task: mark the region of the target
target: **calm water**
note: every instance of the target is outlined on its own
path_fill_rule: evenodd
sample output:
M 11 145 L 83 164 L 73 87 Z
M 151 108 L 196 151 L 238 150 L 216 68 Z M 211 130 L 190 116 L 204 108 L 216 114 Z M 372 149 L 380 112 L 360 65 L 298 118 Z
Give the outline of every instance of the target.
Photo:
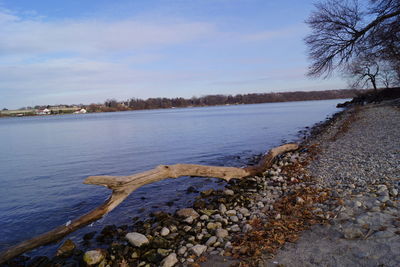
M 150 169 L 159 164 L 188 163 L 239 166 L 244 165 L 252 155 L 261 153 L 285 140 L 296 140 L 298 131 L 317 122 L 338 111 L 335 107 L 340 100 L 316 101 L 177 109 L 74 115 L 16 118 L 0 119 L 0 210 L 0 250 L 71 220 L 97 206 L 107 198 L 109 191 L 103 187 L 81 184 L 85 177 L 92 175 L 126 175 Z M 132 217 L 158 209 L 174 209 L 188 204 L 195 196 L 186 194 L 186 188 L 192 185 L 202 190 L 213 185 L 204 179 L 182 178 L 179 183 L 172 180 L 167 180 L 141 188 L 129 197 L 125 202 L 104 218 L 72 235 L 77 241 L 79 235 L 85 232 L 96 230 L 105 225 L 113 223 L 122 224 L 132 222 Z M 54 246 L 50 246 L 40 249 L 38 253 L 50 253 Z M 174 207 L 169 208 L 164 204 L 168 201 L 174 201 Z

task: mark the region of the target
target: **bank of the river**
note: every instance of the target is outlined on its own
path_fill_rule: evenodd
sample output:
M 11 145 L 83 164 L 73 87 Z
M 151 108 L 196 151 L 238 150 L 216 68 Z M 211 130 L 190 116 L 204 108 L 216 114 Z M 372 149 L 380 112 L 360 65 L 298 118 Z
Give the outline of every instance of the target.
M 265 266 L 281 265 L 286 266 L 400 266 L 400 207 L 398 194 L 400 187 L 400 100 L 371 105 L 366 105 L 355 111 L 347 112 L 344 117 L 328 127 L 326 131 L 310 142 L 321 144 L 321 151 L 317 160 L 312 162 L 309 168 L 311 174 L 319 185 L 330 190 L 340 201 L 335 209 L 334 217 L 325 225 L 316 226 L 305 232 L 297 243 L 285 246 L 273 259 L 266 262 Z
M 313 135 L 306 140 L 299 151 L 288 153 L 280 158 L 275 165 L 261 176 L 228 182 L 224 190 L 209 190 L 200 192 L 193 206 L 173 213 L 155 212 L 151 218 L 144 221 L 137 218 L 132 225 L 105 227 L 101 233 L 86 234 L 79 245 L 66 241 L 55 258 L 38 257 L 31 259 L 20 258 L 10 262 L 12 266 L 76 266 L 91 263 L 102 266 L 227 266 L 241 262 L 241 266 L 268 265 L 280 264 L 291 266 L 326 265 L 398 265 L 399 229 L 400 224 L 398 199 L 400 155 L 399 137 L 400 115 L 398 107 L 386 103 L 343 112 L 324 124 L 313 128 Z M 188 188 L 192 193 L 196 188 Z

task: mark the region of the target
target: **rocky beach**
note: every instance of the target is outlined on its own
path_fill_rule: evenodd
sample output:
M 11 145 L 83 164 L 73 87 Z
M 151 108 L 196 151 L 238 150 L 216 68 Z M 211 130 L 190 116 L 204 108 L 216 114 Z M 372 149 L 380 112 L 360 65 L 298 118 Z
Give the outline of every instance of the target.
M 400 188 L 400 114 L 399 101 L 387 101 L 379 104 L 371 104 L 349 108 L 325 122 L 314 127 L 298 151 L 290 152 L 280 156 L 272 167 L 260 176 L 239 180 L 233 179 L 222 189 L 211 189 L 200 192 L 190 186 L 187 191 L 198 195 L 193 206 L 178 210 L 174 213 L 156 212 L 148 219 L 136 218 L 131 225 L 116 226 L 112 225 L 106 227 L 99 233 L 87 233 L 79 244 L 64 239 L 54 258 L 40 256 L 32 258 L 21 256 L 8 262 L 9 266 L 163 266 L 383 266 L 399 266 L 400 258 L 397 252 L 400 248 L 400 217 L 398 195 Z

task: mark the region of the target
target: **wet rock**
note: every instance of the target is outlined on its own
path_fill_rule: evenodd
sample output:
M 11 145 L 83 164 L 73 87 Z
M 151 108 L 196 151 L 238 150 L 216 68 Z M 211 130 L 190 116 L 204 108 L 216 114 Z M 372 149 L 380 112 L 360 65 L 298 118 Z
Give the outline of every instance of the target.
M 201 192 L 201 196 L 206 197 L 211 196 L 213 194 L 214 190 L 215 189 L 209 189 Z
M 196 245 L 190 248 L 190 251 L 194 253 L 196 256 L 200 256 L 201 255 L 207 250 L 207 246 L 198 244 L 199 245 Z
M 63 257 L 68 257 L 72 256 L 73 252 L 76 247 L 76 246 L 72 240 L 68 239 L 57 249 L 56 256 Z
M 97 250 L 92 250 L 85 252 L 84 256 L 83 257 L 84 262 L 88 265 L 93 265 L 98 264 L 103 261 L 104 257 L 105 259 L 105 252 L 99 249 L 95 249 Z
M 161 237 L 157 236 L 156 238 L 155 236 L 151 242 L 151 246 L 155 248 L 170 248 L 170 242 L 167 240 Z
M 149 241 L 145 235 L 135 232 L 131 232 L 131 233 L 126 234 L 125 238 L 129 241 L 129 243 L 136 247 L 140 247 L 141 246 L 149 243 Z
M 143 258 L 147 260 L 149 262 L 157 264 L 160 263 L 163 258 L 162 257 L 155 249 L 154 249 L 147 251 L 143 256 Z
M 223 192 L 223 194 L 229 196 L 233 196 L 234 195 L 234 191 L 229 189 L 225 189 Z
M 187 194 L 194 193 L 198 193 L 199 191 L 193 186 L 191 186 L 187 188 L 186 191 Z
M 203 209 L 205 208 L 207 203 L 203 199 L 199 199 L 195 201 L 193 205 L 194 208 L 199 209 Z
M 167 257 L 162 260 L 161 265 L 163 267 L 171 267 L 175 265 L 178 261 L 177 256 L 175 253 L 171 253 L 171 254 L 167 256 Z
M 190 208 L 186 208 L 179 210 L 176 214 L 180 217 L 186 218 L 191 216 L 194 219 L 198 218 L 200 216 L 194 209 Z
M 36 267 L 45 266 L 49 265 L 50 261 L 47 256 L 37 256 L 39 257 L 34 257 L 28 264 L 27 266 L 30 267 Z
M 170 233 L 170 231 L 167 227 L 163 227 L 161 230 L 160 235 L 165 237 L 166 236 Z
M 96 231 L 94 231 L 92 232 L 87 233 L 83 236 L 83 240 L 88 241 L 92 239 L 93 239 L 94 235 L 95 237 Z

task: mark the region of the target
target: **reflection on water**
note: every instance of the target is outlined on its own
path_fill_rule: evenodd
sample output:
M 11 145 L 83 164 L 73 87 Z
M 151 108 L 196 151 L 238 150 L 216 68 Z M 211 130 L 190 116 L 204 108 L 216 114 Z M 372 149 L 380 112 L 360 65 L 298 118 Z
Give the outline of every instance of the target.
M 261 153 L 272 147 L 280 144 L 282 140 L 294 140 L 298 131 L 319 121 L 337 111 L 334 106 L 341 100 L 331 100 L 247 105 L 210 107 L 92 114 L 15 118 L 0 119 L 0 181 L 3 185 L 0 189 L 0 250 L 71 220 L 97 206 L 108 197 L 108 190 L 98 186 L 82 185 L 83 178 L 92 175 L 125 175 L 150 169 L 159 164 L 189 163 L 238 166 L 244 165 L 252 155 Z M 193 198 L 186 194 L 186 187 L 194 186 L 200 190 L 216 185 L 203 179 L 181 178 L 179 184 L 170 179 L 146 186 L 138 190 L 114 211 L 101 220 L 73 235 L 76 236 L 85 231 L 92 231 L 111 223 L 121 224 L 130 222 L 132 217 L 158 209 L 173 210 L 180 206 L 187 205 L 189 200 Z M 51 250 L 52 246 L 42 249 L 41 253 Z M 174 201 L 174 206 L 170 207 L 165 203 Z

